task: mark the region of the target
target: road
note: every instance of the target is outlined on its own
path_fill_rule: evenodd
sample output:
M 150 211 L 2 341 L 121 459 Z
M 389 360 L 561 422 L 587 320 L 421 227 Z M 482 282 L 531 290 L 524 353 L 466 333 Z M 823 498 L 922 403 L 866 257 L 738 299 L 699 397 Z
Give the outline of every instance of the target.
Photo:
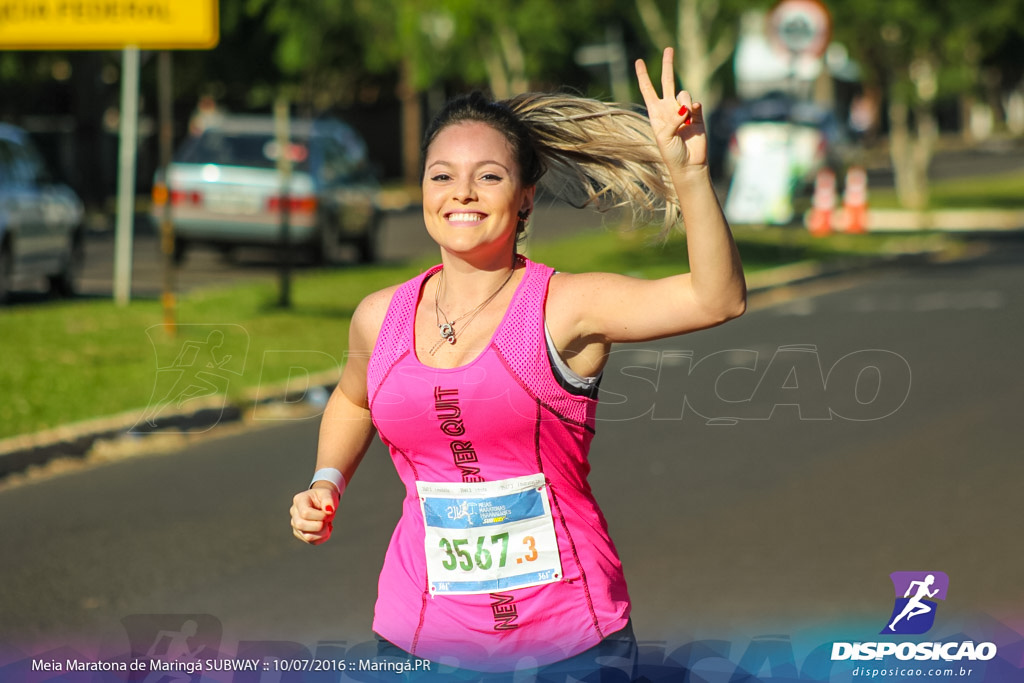
M 227 284 L 240 280 L 278 278 L 280 273 L 276 252 L 269 249 L 246 248 L 237 250 L 230 259 L 214 248 L 195 247 L 189 251 L 182 266 L 176 269 L 177 291 L 187 291 L 201 286 Z M 403 261 L 436 252 L 436 248 L 425 231 L 419 206 L 405 210 L 386 212 L 381 228 L 380 259 L 385 262 Z M 132 297 L 155 298 L 162 292 L 164 265 L 158 236 L 151 220 L 141 215 L 136 219 L 133 246 L 133 272 Z M 112 288 L 114 237 L 110 231 L 91 235 L 87 245 L 86 267 L 82 280 L 82 293 L 87 296 L 110 296 Z M 601 223 L 602 218 L 589 211 L 581 211 L 553 201 L 539 200 L 533 223 L 543 228 L 538 231 L 538 240 L 552 239 Z M 316 267 L 300 252 L 296 257 L 297 272 Z M 351 263 L 355 263 L 355 254 L 353 250 Z
M 943 571 L 951 578 L 934 637 L 952 634 L 961 622 L 983 615 L 1024 632 L 1024 554 L 1020 550 L 1024 502 L 1023 420 L 1024 243 L 1007 239 L 973 261 L 915 266 L 830 280 L 755 304 L 745 317 L 724 326 L 673 340 L 616 350 L 607 371 L 590 478 L 624 562 L 635 605 L 634 624 L 641 641 L 684 643 L 703 638 L 749 639 L 757 635 L 842 630 L 844 640 L 874 640 L 893 607 L 892 571 Z M 207 439 L 170 455 L 133 458 L 0 492 L 0 636 L 9 660 L 59 647 L 98 652 L 138 651 L 158 628 L 178 629 L 191 618 L 210 647 L 231 655 L 265 640 L 264 651 L 301 653 L 367 643 L 378 572 L 403 493 L 384 449 L 375 443 L 342 503 L 333 540 L 318 548 L 303 546 L 290 536 L 286 512 L 293 493 L 305 486 L 312 467 L 318 426 L 316 419 L 275 421 L 258 430 Z
M 277 254 L 271 250 L 247 249 L 237 251 L 236 258 L 228 259 L 213 248 L 197 248 L 190 251 L 183 266 L 176 270 L 178 292 L 201 286 L 228 283 L 241 279 L 278 277 Z M 973 149 L 955 149 L 937 153 L 931 165 L 930 175 L 935 181 L 1017 171 L 1024 167 L 1024 157 L 1013 145 L 992 145 Z M 387 213 L 382 226 L 380 254 L 384 261 L 399 261 L 434 253 L 436 249 L 423 228 L 420 209 L 414 206 L 407 210 Z M 163 287 L 163 262 L 154 226 L 147 216 L 139 216 L 135 222 L 136 230 L 133 254 L 133 297 L 157 298 Z M 589 211 L 580 211 L 539 195 L 533 222 L 533 233 L 538 241 L 552 240 L 600 224 L 602 218 Z M 91 235 L 87 249 L 87 265 L 82 284 L 83 294 L 106 297 L 112 293 L 113 235 L 111 231 Z M 892 187 L 894 181 L 891 169 L 877 168 L 868 173 L 871 188 Z M 728 187 L 721 186 L 716 188 L 723 203 Z M 299 262 L 298 269 L 309 268 L 312 264 Z M 39 299 L 30 295 L 28 300 Z
M 183 264 L 174 270 L 175 292 L 182 293 L 199 287 L 223 285 L 249 280 L 279 278 L 281 269 L 274 249 L 240 248 L 228 256 L 214 248 L 200 245 L 190 249 Z M 156 225 L 146 214 L 137 214 L 133 222 L 131 295 L 133 299 L 158 299 L 163 289 L 165 267 Z M 436 253 L 437 248 L 424 230 L 420 207 L 414 206 L 407 209 L 385 212 L 381 227 L 380 258 L 382 262 L 400 262 Z M 85 247 L 85 265 L 79 283 L 80 296 L 109 299 L 113 291 L 115 239 L 113 230 L 87 231 Z M 536 232 L 538 241 L 550 240 L 602 225 L 602 221 L 611 220 L 589 210 L 581 211 L 556 201 L 538 197 L 533 224 L 540 227 Z M 50 298 L 43 280 L 35 288 L 11 293 L 9 305 L 33 305 L 47 302 Z M 294 267 L 297 274 L 316 267 L 300 250 L 295 257 Z M 350 261 L 337 264 L 340 269 L 357 262 L 353 249 Z
M 186 292 L 201 286 L 224 284 L 250 279 L 270 279 L 279 277 L 277 253 L 269 249 L 238 249 L 229 259 L 213 248 L 196 247 L 190 250 L 182 267 L 175 269 L 176 292 Z M 1017 147 L 1007 142 L 978 148 L 945 150 L 937 153 L 930 168 L 930 176 L 936 180 L 1020 171 L 1024 166 L 1024 158 Z M 157 299 L 163 290 L 164 264 L 156 228 L 148 215 L 139 213 L 133 219 L 132 298 Z M 382 227 L 380 253 L 384 261 L 394 262 L 422 256 L 437 251 L 423 228 L 419 208 L 414 206 L 406 210 L 386 212 Z M 114 235 L 112 230 L 100 230 L 87 233 L 85 267 L 79 288 L 84 296 L 108 298 L 113 294 Z M 602 217 L 539 197 L 533 222 L 535 238 L 539 241 L 554 239 L 601 223 Z M 47 301 L 44 284 L 40 281 L 38 289 L 12 293 L 10 305 L 31 305 Z M 893 183 L 892 169 L 880 167 L 869 170 L 869 183 L 872 188 L 892 187 Z M 300 255 L 295 268 L 300 272 L 313 266 Z M 723 201 L 728 188 L 720 185 L 717 190 Z

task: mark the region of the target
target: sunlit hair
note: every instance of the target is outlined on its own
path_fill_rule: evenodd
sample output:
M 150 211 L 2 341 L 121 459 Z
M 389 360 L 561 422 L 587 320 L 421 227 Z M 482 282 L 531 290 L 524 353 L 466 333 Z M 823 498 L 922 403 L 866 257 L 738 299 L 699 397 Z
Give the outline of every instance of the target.
M 492 126 L 508 140 L 518 164 L 523 185 L 538 185 L 546 192 L 578 208 L 591 207 L 604 211 L 625 207 L 632 209 L 634 224 L 645 224 L 661 217 L 666 230 L 680 224 L 680 209 L 669 175 L 658 149 L 647 117 L 635 111 L 593 99 L 558 93 L 527 93 L 500 101 L 493 101 L 477 92 L 451 100 L 435 118 L 423 138 L 423 158 L 439 132 L 449 126 L 465 122 L 480 122 Z

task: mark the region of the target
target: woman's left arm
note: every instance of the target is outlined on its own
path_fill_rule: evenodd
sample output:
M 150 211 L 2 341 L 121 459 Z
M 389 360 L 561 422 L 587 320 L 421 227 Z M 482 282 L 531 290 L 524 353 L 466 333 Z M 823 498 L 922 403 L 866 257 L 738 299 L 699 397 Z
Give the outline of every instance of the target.
M 746 307 L 746 286 L 738 251 L 712 185 L 707 163 L 707 138 L 701 105 L 693 103 L 687 91 L 676 93 L 672 49 L 664 50 L 661 82 L 663 95 L 658 97 L 643 60 L 637 60 L 636 69 L 640 87 L 659 149 L 670 174 L 681 207 L 686 230 L 690 272 L 657 280 L 643 280 L 620 275 L 597 273 L 575 276 L 565 283 L 577 302 L 578 332 L 606 343 L 650 340 L 710 327 L 741 315 Z

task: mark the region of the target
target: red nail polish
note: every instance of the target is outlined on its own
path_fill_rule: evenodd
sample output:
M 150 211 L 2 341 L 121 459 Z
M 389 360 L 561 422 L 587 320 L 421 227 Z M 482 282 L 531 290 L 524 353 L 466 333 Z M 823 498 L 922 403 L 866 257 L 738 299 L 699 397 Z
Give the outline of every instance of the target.
M 686 105 L 682 105 L 678 111 L 679 115 L 685 117 L 689 117 L 690 113 L 689 109 Z
M 331 506 L 327 506 L 326 505 L 325 510 L 328 514 L 333 514 L 334 512 L 334 508 Z

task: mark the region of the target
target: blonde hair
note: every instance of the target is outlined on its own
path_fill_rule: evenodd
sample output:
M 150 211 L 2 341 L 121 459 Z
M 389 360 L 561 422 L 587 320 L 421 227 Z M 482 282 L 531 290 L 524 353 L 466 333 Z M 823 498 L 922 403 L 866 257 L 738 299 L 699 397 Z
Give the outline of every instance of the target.
M 538 186 L 548 193 L 578 208 L 591 207 L 603 212 L 626 207 L 631 208 L 633 224 L 648 224 L 661 215 L 665 233 L 681 224 L 681 213 L 677 197 L 646 116 L 629 108 L 575 95 L 556 93 L 528 93 L 495 102 L 477 91 L 450 101 L 435 118 L 423 138 L 423 156 L 438 133 L 449 125 L 475 120 L 490 125 L 505 136 L 512 148 L 520 169 L 520 180 L 525 184 Z
M 623 106 L 583 97 L 562 94 L 526 93 L 503 101 L 531 131 L 535 148 L 546 169 L 538 185 L 549 193 L 578 208 L 590 206 L 602 212 L 629 207 L 635 226 L 655 221 L 660 213 L 665 233 L 681 224 L 681 211 L 675 191 L 646 116 Z

